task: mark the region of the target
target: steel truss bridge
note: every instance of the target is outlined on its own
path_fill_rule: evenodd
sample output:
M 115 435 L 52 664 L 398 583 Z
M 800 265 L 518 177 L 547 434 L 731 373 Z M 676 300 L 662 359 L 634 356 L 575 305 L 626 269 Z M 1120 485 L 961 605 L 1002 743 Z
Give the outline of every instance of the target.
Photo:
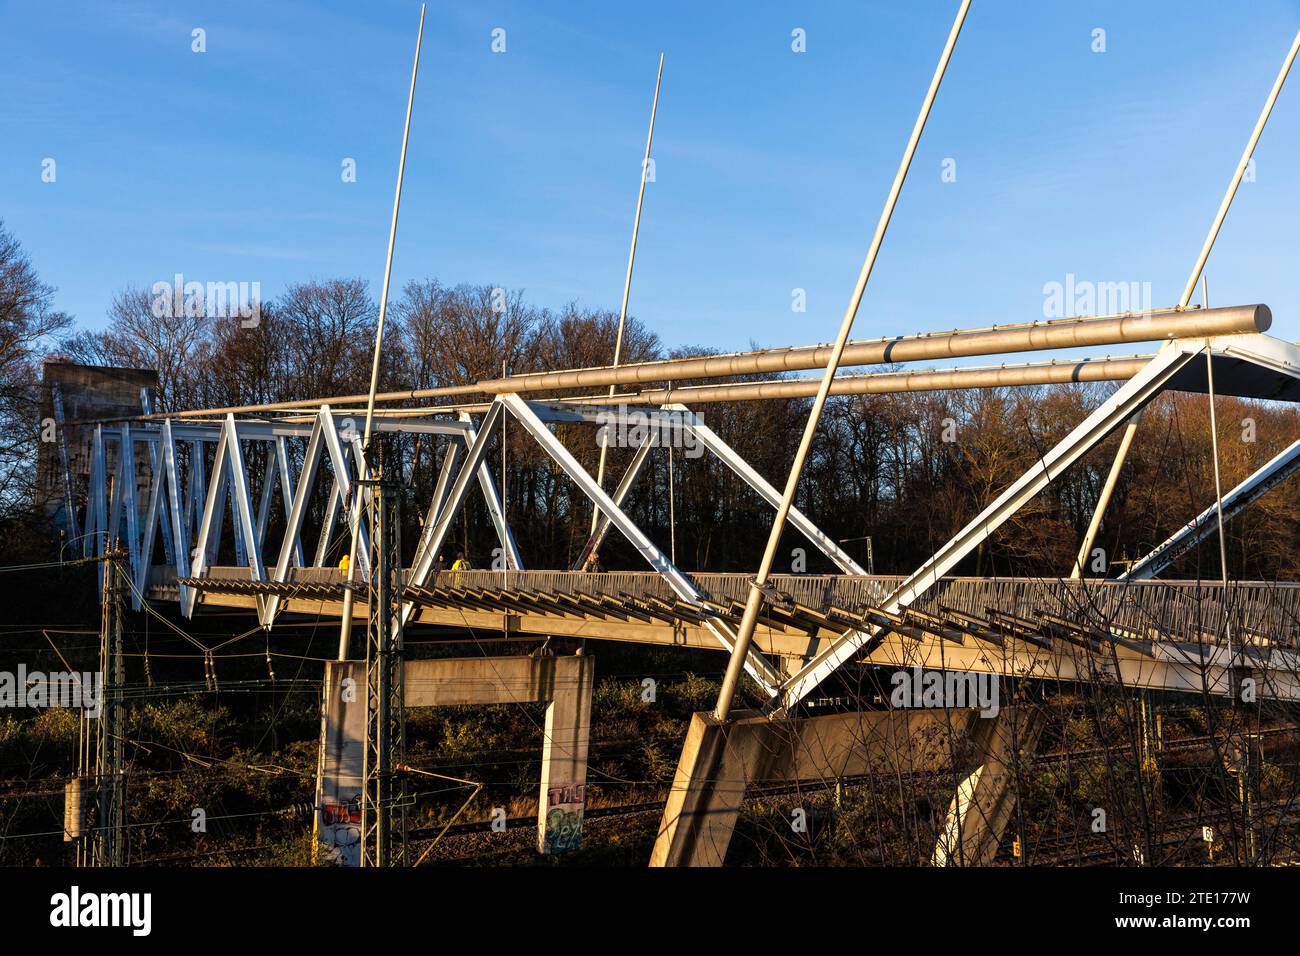
M 333 840 L 359 804 L 357 866 L 405 862 L 404 706 L 545 701 L 538 849 L 569 848 L 582 823 L 593 668 L 589 656 L 490 658 L 495 676 L 485 675 L 484 659 L 404 660 L 402 628 L 414 622 L 514 636 L 563 636 L 715 648 L 729 653 L 717 708 L 693 716 L 651 858 L 652 865 L 721 865 L 746 787 L 762 779 L 800 780 L 826 767 L 850 776 L 913 732 L 945 726 L 975 745 L 976 759 L 952 749 L 943 759 L 959 779 L 933 862 L 991 861 L 1014 805 L 1006 768 L 1037 741 L 1042 719 L 1012 706 L 990 721 L 903 708 L 806 717 L 798 707 L 852 661 L 1237 697 L 1250 680 L 1263 698 L 1300 700 L 1296 586 L 1252 582 L 1161 582 L 1155 576 L 1300 466 L 1300 441 L 1287 448 L 1114 580 L 954 579 L 960 563 L 1063 472 L 1122 427 L 1126 434 L 1075 564 L 1080 572 L 1142 408 L 1166 390 L 1209 393 L 1212 422 L 1215 395 L 1300 402 L 1300 347 L 1266 335 L 1272 317 L 1264 305 L 1216 309 L 1189 306 L 1216 238 L 1300 45 L 1297 33 L 1177 304 L 1169 309 L 854 342 L 848 338 L 910 165 L 970 5 L 962 0 L 882 211 L 834 344 L 622 365 L 618 364 L 658 98 L 656 85 L 613 366 L 545 372 L 408 393 L 375 394 L 423 24 L 417 38 L 369 394 L 152 415 L 94 424 L 88 485 L 77 488 L 62 452 L 68 535 L 111 568 L 125 549 L 132 602 L 175 602 L 187 618 L 199 607 L 246 607 L 270 631 L 286 613 L 340 617 L 340 658 L 326 666 L 316 825 Z M 1116 391 L 908 576 L 870 576 L 791 502 L 827 395 L 1045 384 L 1073 381 L 1116 381 Z M 774 508 L 777 516 L 755 577 L 688 572 L 678 567 L 622 507 L 650 453 L 690 436 Z M 505 416 L 511 416 L 591 503 L 597 516 L 583 558 L 594 555 L 611 529 L 627 539 L 646 564 L 635 571 L 527 570 L 491 474 L 488 451 Z M 814 397 L 784 492 L 776 489 L 709 428 L 697 409 L 708 402 Z M 391 486 L 378 480 L 369 460 L 371 432 L 424 435 L 441 447 L 440 471 L 409 566 L 404 566 Z M 435 566 L 457 517 L 475 492 L 482 495 L 499 543 L 499 566 L 488 572 L 437 573 Z M 1153 355 L 839 375 L 839 369 L 1131 343 L 1161 342 Z M 613 488 L 588 472 L 554 429 L 613 428 L 636 437 L 631 465 Z M 841 573 L 829 576 L 772 576 L 774 554 L 787 525 L 824 554 Z M 742 667 L 765 698 L 759 713 L 731 713 Z M 695 384 L 691 380 L 783 373 L 824 368 L 823 378 Z M 334 691 L 361 669 L 366 699 L 349 707 Z M 350 659 L 349 633 L 356 616 L 366 621 L 365 660 Z M 346 575 L 326 564 L 336 534 L 354 555 Z M 304 519 L 323 505 L 325 520 L 313 549 Z M 276 496 L 285 520 L 277 541 L 270 522 Z M 354 426 L 361 402 L 367 411 L 364 438 Z
M 1263 693 L 1277 698 L 1298 698 L 1296 590 L 1289 585 L 1236 583 L 1222 584 L 1154 581 L 1155 576 L 1216 528 L 1214 502 L 1115 581 L 951 579 L 958 564 L 1042 489 L 1168 389 L 1290 401 L 1300 400 L 1300 348 L 1255 330 L 1269 326 L 1263 306 L 1181 313 L 1178 321 L 1231 334 L 1169 339 L 1120 384 L 1115 392 L 909 576 L 871 576 L 797 508 L 787 522 L 841 570 L 834 576 L 774 576 L 745 668 L 778 712 L 788 713 L 848 660 L 888 664 L 919 659 L 947 667 L 1070 680 L 1108 675 L 1128 686 L 1229 693 L 1231 668 L 1267 673 Z M 772 506 L 781 494 L 705 424 L 705 416 L 655 389 L 603 398 L 527 399 L 528 391 L 550 387 L 556 375 L 579 376 L 582 385 L 652 381 L 690 360 L 571 373 L 547 373 L 478 384 L 490 399 L 472 404 L 380 411 L 374 421 L 378 432 L 425 435 L 440 441 L 440 471 L 404 581 L 403 621 L 522 635 L 566 636 L 732 650 L 750 577 L 680 570 L 622 507 L 649 457 L 660 444 L 690 436 Z M 362 577 L 369 574 L 368 490 L 355 480 L 362 448 L 345 398 L 304 412 L 301 402 L 263 412 L 182 413 L 95 424 L 84 509 L 68 509 L 88 556 L 118 543 L 128 551 L 134 601 L 175 601 L 186 617 L 202 606 L 248 607 L 268 630 L 285 614 L 340 615 L 345 575 L 326 561 L 336 535 L 357 535 Z M 526 569 L 492 474 L 488 452 L 504 415 L 511 415 L 592 504 L 600 518 L 584 553 L 593 553 L 611 529 L 626 537 L 646 563 L 640 572 L 595 573 Z M 918 343 L 960 355 L 1068 333 L 1074 340 L 1131 341 L 1164 334 L 1161 314 L 1004 328 L 988 343 L 988 329 L 892 341 L 899 353 Z M 623 426 L 632 434 L 649 420 L 627 470 L 612 489 L 604 489 L 557 436 L 555 425 Z M 499 541 L 500 570 L 437 574 L 434 564 L 470 495 L 481 495 Z M 1227 521 L 1300 466 L 1298 441 L 1222 497 Z M 995 382 L 1075 379 L 1097 359 L 1001 368 Z M 843 391 L 904 390 L 915 384 L 889 373 L 842 377 Z M 725 401 L 767 397 L 765 382 L 719 388 Z M 308 507 L 323 503 L 325 519 L 315 543 L 305 538 Z M 763 364 L 772 352 L 735 355 L 727 369 Z M 277 497 L 285 521 L 279 540 L 271 540 L 271 511 Z M 968 369 L 906 374 L 969 380 Z M 231 552 L 221 549 L 227 514 L 233 527 Z M 366 614 L 363 588 L 353 615 Z M 68 477 L 69 505 L 79 497 Z

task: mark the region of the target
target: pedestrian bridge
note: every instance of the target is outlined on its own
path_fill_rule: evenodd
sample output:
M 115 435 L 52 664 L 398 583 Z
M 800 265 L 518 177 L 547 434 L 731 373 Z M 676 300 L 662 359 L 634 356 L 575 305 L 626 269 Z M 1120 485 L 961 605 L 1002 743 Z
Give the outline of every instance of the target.
M 863 664 L 953 669 L 1050 680 L 1113 680 L 1127 686 L 1201 693 L 1224 693 L 1229 652 L 1237 670 L 1256 674 L 1265 697 L 1300 698 L 1300 585 L 1263 582 L 1232 583 L 1225 603 L 1222 583 L 1198 581 L 1053 580 L 1026 578 L 945 578 L 905 609 L 888 610 L 891 595 L 907 581 L 902 575 L 773 575 L 755 639 L 756 649 L 777 662 L 776 681 L 796 672 L 825 649 L 853 634 L 870 634 L 855 659 Z M 427 585 L 404 589 L 409 622 L 469 632 L 476 641 L 562 637 L 726 650 L 716 634 L 738 626 L 751 577 L 736 573 L 697 573 L 688 577 L 701 597 L 685 602 L 659 573 L 649 572 L 467 571 L 436 573 Z M 197 591 L 197 607 L 262 609 L 274 597 L 282 615 L 340 616 L 347 573 L 337 568 L 292 568 L 286 582 L 253 582 L 246 567 L 212 567 L 203 578 L 177 579 L 172 568 L 153 567 L 146 598 L 159 602 L 176 602 L 182 584 Z M 368 612 L 364 585 L 359 585 L 353 615 L 364 620 Z
M 1288 584 L 1214 584 L 1151 580 L 1300 467 L 1298 440 L 1140 559 L 1119 582 L 951 578 L 958 566 L 1033 498 L 1167 389 L 1300 402 L 1300 346 L 1262 334 L 1272 317 L 1263 305 L 1225 309 L 1075 321 L 862 344 L 857 358 L 889 361 L 938 347 L 953 355 L 1053 343 L 1063 335 L 1076 346 L 1170 335 L 1154 356 L 1110 375 L 1132 376 L 907 577 L 872 576 L 796 506 L 784 520 L 841 574 L 772 576 L 764 586 L 756 639 L 743 656 L 745 668 L 775 709 L 790 710 L 850 661 L 928 666 L 1058 680 L 1116 680 L 1127 686 L 1227 694 L 1234 674 L 1254 675 L 1263 696 L 1296 697 L 1296 590 Z M 650 454 L 687 437 L 775 509 L 783 494 L 668 389 L 627 396 L 527 400 L 528 391 L 657 381 L 663 374 L 721 374 L 705 358 L 608 369 L 541 373 L 460 387 L 491 394 L 488 404 L 386 410 L 372 421 L 378 441 L 406 434 L 426 441 L 440 466 L 404 581 L 404 620 L 511 638 L 571 637 L 721 649 L 736 649 L 749 576 L 685 572 L 624 508 Z M 270 629 L 282 613 L 342 616 L 348 589 L 362 592 L 350 615 L 365 615 L 376 497 L 354 411 L 324 403 L 310 412 L 294 401 L 283 407 L 223 409 L 94 424 L 84 509 L 66 471 L 68 531 L 88 555 L 124 545 L 135 599 L 174 600 L 186 617 L 202 606 L 248 607 Z M 593 528 L 574 571 L 527 570 L 487 454 L 509 416 L 593 507 Z M 493 571 L 437 572 L 438 560 L 473 492 L 479 492 L 497 539 Z M 626 472 L 608 489 L 566 444 L 637 422 Z M 826 361 L 816 349 L 738 354 L 722 363 L 727 374 Z M 645 562 L 646 572 L 588 573 L 607 533 L 621 534 Z M 840 386 L 865 391 L 939 387 L 927 372 L 919 383 L 873 372 Z M 1035 380 L 1087 380 L 1094 362 L 1020 369 Z M 357 556 L 350 582 L 332 564 L 342 543 Z M 1004 369 L 970 371 L 984 385 L 1003 384 Z M 724 385 L 726 402 L 742 399 L 734 390 L 763 384 Z M 394 481 L 403 474 L 400 457 L 390 469 Z M 719 395 L 691 395 L 707 404 Z

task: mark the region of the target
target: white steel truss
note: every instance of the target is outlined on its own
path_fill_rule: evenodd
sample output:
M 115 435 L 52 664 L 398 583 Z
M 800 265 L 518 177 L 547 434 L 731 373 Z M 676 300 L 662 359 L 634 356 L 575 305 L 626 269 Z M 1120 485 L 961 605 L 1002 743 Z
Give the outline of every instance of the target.
M 1281 373 L 1291 379 L 1300 379 L 1300 348 L 1265 335 L 1243 335 L 1204 340 L 1178 339 L 1166 342 L 1148 364 L 1013 483 L 910 576 L 881 604 L 881 609 L 892 614 L 916 601 L 1061 473 L 1113 433 L 1165 389 L 1195 359 L 1209 352 L 1212 357 L 1233 359 Z M 771 706 L 787 712 L 885 629 L 874 628 L 845 633 L 816 654 L 796 673 L 783 682 Z
M 282 421 L 226 419 L 202 422 L 185 419 L 97 425 L 91 439 L 91 465 L 83 525 L 83 553 L 99 553 L 125 536 L 136 603 L 148 588 L 156 537 L 161 535 L 165 561 L 181 580 L 205 577 L 216 561 L 227 505 L 232 513 L 237 565 L 247 568 L 249 580 L 285 585 L 296 567 L 326 566 L 338 520 L 363 543 L 369 534 L 353 478 L 360 442 L 345 415 L 323 404 L 315 414 Z M 579 561 L 580 566 L 615 527 L 682 601 L 696 606 L 721 648 L 731 649 L 736 637 L 729 623 L 708 608 L 708 599 L 623 509 L 652 450 L 691 436 L 773 507 L 781 499 L 776 489 L 684 405 L 637 408 L 530 401 L 510 392 L 494 397 L 476 422 L 467 415 L 377 418 L 377 430 L 442 436 L 446 441 L 406 583 L 426 587 L 457 517 L 477 482 L 500 545 L 500 569 L 521 571 L 524 564 L 486 455 L 507 411 L 595 507 L 599 519 Z M 1046 486 L 1166 389 L 1192 387 L 1193 360 L 1209 351 L 1215 361 L 1277 373 L 1287 382 L 1300 381 L 1300 348 L 1257 334 L 1167 341 L 1156 356 L 895 589 L 880 608 L 892 614 L 914 603 Z M 791 708 L 878 635 L 866 628 L 827 641 L 796 673 L 785 678 L 763 655 L 751 650 L 745 667 L 778 710 Z M 611 493 L 602 488 L 551 430 L 555 424 L 627 424 L 632 416 L 651 425 L 634 442 L 630 465 Z M 1224 498 L 1225 518 L 1237 513 L 1300 466 L 1299 441 L 1282 452 Z M 1209 508 L 1140 562 L 1126 576 L 1151 577 L 1211 531 L 1214 508 Z M 864 575 L 865 571 L 805 515 L 792 508 L 788 521 L 845 574 Z M 324 522 L 310 566 L 303 540 L 304 519 L 318 483 L 330 480 Z M 259 598 L 259 620 L 269 628 L 284 605 L 282 594 L 272 588 Z M 267 540 L 277 484 L 286 526 L 278 545 Z M 199 596 L 195 587 L 179 585 L 181 612 L 191 616 Z M 143 496 L 137 495 L 137 467 L 148 471 Z M 252 459 L 265 463 L 258 483 L 250 473 Z M 248 444 L 262 443 L 262 454 L 245 454 Z M 182 448 L 189 448 L 187 468 L 179 461 Z M 414 603 L 405 603 L 404 620 L 414 613 Z M 370 548 L 360 546 L 357 559 L 364 562 Z M 203 451 L 214 449 L 210 467 Z M 293 441 L 303 442 L 299 460 Z
M 305 515 L 328 458 L 331 484 L 313 566 L 325 566 L 341 511 L 347 528 L 366 540 L 365 507 L 354 507 L 357 440 L 342 414 L 324 405 L 312 417 L 287 421 L 239 420 L 228 414 L 220 423 L 183 420 L 96 426 L 86 508 L 86 553 L 102 551 L 107 542 L 120 540 L 124 520 L 136 601 L 148 588 L 156 535 L 163 534 L 165 561 L 181 580 L 203 577 L 216 563 L 227 506 L 233 515 L 236 565 L 248 568 L 249 580 L 285 584 L 295 567 L 306 567 L 303 534 Z M 731 627 L 701 603 L 707 598 L 622 509 L 651 451 L 676 430 L 689 433 L 771 505 L 778 501 L 776 490 L 684 405 L 634 413 L 655 423 L 635 449 L 631 463 L 613 494 L 604 491 L 551 431 L 553 423 L 627 422 L 628 410 L 527 402 L 514 395 L 497 396 L 476 424 L 463 412 L 455 420 L 379 419 L 379 430 L 436 434 L 448 438 L 409 576 L 411 585 L 426 586 L 457 515 L 477 482 L 499 542 L 502 568 L 521 571 L 524 564 L 487 460 L 487 450 L 503 413 L 508 410 L 594 505 L 600 517 L 588 549 L 599 547 L 611 526 L 620 530 L 683 601 L 697 606 L 723 649 L 732 647 Z M 847 574 L 865 573 L 837 544 L 798 510 L 791 511 L 790 524 Z M 122 476 L 137 473 L 136 444 L 148 448 L 147 498 L 142 520 L 133 483 Z M 769 662 L 755 651 L 748 664 L 751 675 L 770 695 L 781 678 Z M 277 546 L 267 539 L 277 484 L 285 516 L 285 530 Z M 271 626 L 283 606 L 283 594 L 274 591 L 259 599 L 259 619 Z M 181 613 L 191 617 L 199 597 L 196 588 L 179 585 Z M 250 442 L 265 446 L 259 484 L 244 446 Z M 291 450 L 290 440 L 304 441 L 300 464 Z M 188 467 L 182 467 L 180 446 L 189 446 Z M 357 558 L 364 562 L 369 548 L 361 546 Z M 209 446 L 214 450 L 210 465 L 204 453 Z

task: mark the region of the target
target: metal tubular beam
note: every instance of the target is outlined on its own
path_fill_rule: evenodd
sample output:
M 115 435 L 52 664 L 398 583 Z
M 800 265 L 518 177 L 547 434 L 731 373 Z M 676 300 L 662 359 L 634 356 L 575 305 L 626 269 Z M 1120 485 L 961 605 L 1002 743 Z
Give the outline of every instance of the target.
M 442 510 L 454 471 L 455 464 L 462 442 L 453 440 L 446 443 L 446 447 L 438 478 L 433 492 L 419 540 L 417 544 L 412 564 L 417 566 L 426 549 Z
M 152 561 L 154 542 L 161 522 L 165 539 L 170 539 L 170 526 L 165 518 L 160 522 L 160 507 L 165 513 L 166 505 L 162 493 L 163 488 L 166 483 L 166 476 L 160 464 L 161 455 L 160 450 L 151 443 L 149 449 L 152 466 L 149 498 L 141 543 L 141 552 L 139 564 L 135 571 L 134 582 L 135 590 L 132 596 L 134 609 L 139 610 L 140 595 L 143 595 Z
M 1203 275 L 1204 268 L 1249 162 L 1300 47 L 1300 31 L 1298 31 L 1279 72 L 1233 175 L 1181 295 L 1177 308 L 1181 310 L 1189 304 L 1197 282 Z M 1117 475 L 1126 457 L 1136 422 L 1128 430 L 1112 466 L 1112 475 Z M 1109 502 L 1112 485 L 1108 483 L 1098 501 L 1093 522 L 1098 525 Z M 1091 541 L 1086 538 L 1081 553 L 1091 548 Z M 1208 309 L 1208 291 L 1203 306 Z M 1217 453 L 1215 463 L 1217 468 Z
M 191 465 L 189 474 L 188 489 L 184 522 L 187 534 L 197 537 L 207 481 L 206 476 L 206 463 L 204 455 L 204 443 L 200 440 L 190 441 L 191 451 Z
M 233 540 L 236 558 L 236 565 L 242 567 L 250 566 L 247 543 L 240 532 L 237 524 Z M 238 504 L 235 499 L 235 488 L 233 482 L 228 482 L 226 487 L 232 514 L 237 514 Z
M 256 539 L 259 552 L 264 546 L 267 529 L 269 522 L 270 510 L 278 469 L 274 461 L 275 448 L 271 446 L 267 451 L 267 460 L 263 475 L 262 485 L 260 490 L 256 521 Z
M 122 478 L 122 457 L 119 444 L 119 449 L 111 475 L 106 473 L 105 478 L 111 482 L 107 490 L 108 506 L 108 521 L 103 549 L 106 551 L 117 547 L 120 538 Z
M 652 567 L 684 601 L 698 604 L 703 596 L 694 585 L 615 503 L 548 428 L 530 404 L 516 394 L 505 394 L 498 399 L 589 498 L 632 543 Z M 745 655 L 744 669 L 771 695 L 780 676 L 759 654 L 752 651 Z M 735 638 L 728 627 L 716 620 L 706 619 L 705 624 L 727 650 L 734 652 Z
M 120 537 L 120 528 L 122 508 L 121 503 L 122 485 L 122 456 L 119 442 L 119 449 L 111 478 L 112 483 L 108 490 L 108 519 L 106 549 L 115 549 Z
M 338 480 L 332 480 L 327 506 L 320 532 L 312 566 L 319 567 L 324 567 L 332 541 L 333 532 L 338 520 L 338 515 L 341 505 L 341 495 Z
M 1087 359 L 976 368 L 932 369 L 919 371 L 883 372 L 836 376 L 831 386 L 830 395 L 889 394 L 975 388 L 993 388 L 1085 382 L 1123 381 L 1136 374 L 1150 361 L 1151 355 L 1119 359 Z M 579 397 L 560 400 L 591 405 L 695 405 L 718 402 L 806 398 L 816 395 L 821 379 L 783 379 L 773 381 L 678 387 L 645 390 L 608 397 Z
M 1185 286 L 1180 301 L 1180 309 L 1188 304 L 1241 181 L 1289 72 L 1300 49 L 1300 30 L 1296 35 L 1272 87 L 1241 157 Z
M 1130 446 L 1137 430 L 1138 417 L 1134 416 L 1126 426 L 1120 445 L 1099 495 L 1098 501 L 1094 510 L 1076 558 L 1070 577 L 1075 580 L 1081 578 L 1100 527 L 1104 512 L 1116 485 Z
M 301 564 L 301 530 L 310 497 L 319 469 L 323 447 L 323 434 L 326 428 L 333 428 L 332 418 L 328 420 L 322 411 L 317 417 L 304 454 L 303 465 L 289 506 L 286 510 L 286 526 L 272 580 L 278 583 L 287 581 L 291 562 L 296 552 Z M 281 602 L 281 594 L 271 594 L 266 604 L 262 623 L 266 626 L 271 626 L 279 610 Z M 335 481 L 332 492 L 332 504 L 338 501 L 338 485 Z M 326 520 L 330 521 L 335 514 L 332 509 Z
M 136 492 L 137 488 L 137 472 L 135 464 L 134 443 L 128 423 L 123 423 L 120 428 L 119 459 L 122 478 L 122 487 L 120 497 L 126 516 L 129 562 L 132 581 L 138 575 L 140 564 L 140 547 L 139 516 Z M 131 597 L 133 610 L 139 611 L 139 597 L 133 593 Z
M 219 537 L 219 533 L 226 492 L 228 442 L 217 442 L 214 460 L 202 511 L 191 573 L 194 578 L 201 578 L 214 559 Z M 182 595 L 181 609 L 184 617 L 191 618 L 198 593 L 192 588 Z M 214 524 L 217 530 L 213 532 Z
M 1196 356 L 1193 344 L 1168 342 L 1145 370 L 1122 387 L 992 502 L 892 593 L 880 607 L 891 614 L 915 601 L 1061 473 L 1149 403 L 1178 371 Z M 781 687 L 779 705 L 787 709 L 800 701 L 824 679 L 859 650 L 873 635 L 865 632 L 849 632 L 820 653 Z
M 423 587 L 427 582 L 434 563 L 450 529 L 452 521 L 464 503 L 470 482 L 475 478 L 482 463 L 494 428 L 503 412 L 500 401 L 493 401 L 480 423 L 480 428 L 453 483 L 445 504 L 438 516 L 433 531 L 429 534 L 426 548 L 412 569 L 409 582 L 410 586 Z M 404 603 L 402 611 L 404 622 L 409 620 L 415 605 L 409 601 Z
M 264 582 L 266 575 L 252 509 L 248 478 L 235 417 L 231 415 L 227 417 L 225 441 L 228 446 L 226 458 L 230 472 L 229 487 L 233 502 L 232 517 L 235 523 L 235 542 L 243 540 L 252 580 Z M 265 613 L 265 598 L 259 594 L 258 604 L 260 615 Z
M 102 542 L 98 547 L 95 542 L 102 541 L 106 533 L 106 524 L 104 490 L 103 484 L 106 466 L 103 438 L 103 426 L 97 425 L 94 430 L 91 443 L 91 456 L 88 490 L 86 529 L 83 535 L 82 546 L 83 557 L 89 557 L 93 553 L 98 554 L 103 552 Z
M 655 571 L 663 577 L 681 598 L 694 602 L 701 596 L 694 586 L 645 535 L 603 490 L 596 486 L 590 475 L 549 429 L 533 406 L 516 395 L 508 394 L 498 398 L 579 488 L 634 545 Z M 544 414 L 553 410 L 541 409 Z
M 222 493 L 214 506 L 214 526 L 216 530 L 216 539 L 213 543 L 214 549 L 220 546 L 220 532 L 224 524 L 229 495 L 228 488 L 228 475 L 223 474 Z M 214 456 L 213 471 L 216 472 L 216 455 L 225 445 L 225 441 L 217 441 L 214 446 Z M 236 555 L 236 565 L 240 565 L 239 550 L 239 537 L 236 533 L 234 540 Z M 227 458 L 223 457 L 223 472 L 226 471 L 225 465 Z M 203 509 L 196 509 L 198 514 L 202 515 Z
M 172 553 L 173 546 L 172 531 L 170 523 L 164 520 L 161 524 L 165 561 L 170 564 L 173 560 Z M 158 438 L 158 434 L 148 435 L 151 442 L 148 447 L 152 473 L 157 474 L 159 470 L 161 453 L 158 445 L 153 443 Z M 143 386 L 140 390 L 140 399 L 142 411 L 146 414 L 152 414 L 154 410 L 152 389 Z M 155 431 L 145 425 L 146 432 Z M 149 565 L 146 559 L 145 566 Z
M 170 420 L 164 420 L 161 431 L 161 459 L 167 477 L 169 513 L 175 544 L 173 558 L 178 580 L 188 578 L 190 574 L 190 554 L 187 530 L 182 523 L 180 478 L 175 443 Z M 192 606 L 191 589 L 184 585 L 179 585 L 180 606 Z
M 369 554 L 370 550 L 362 517 L 363 505 L 351 479 L 347 456 L 328 405 L 321 407 L 322 425 L 322 437 L 334 471 L 334 478 L 351 536 L 360 536 L 354 560 L 349 560 L 349 567 L 355 563 L 364 574 L 369 574 Z
M 1089 382 L 1127 381 L 1151 360 L 1153 353 L 1118 357 L 1067 359 L 1054 359 L 1046 362 L 974 367 L 939 368 L 900 372 L 875 372 L 837 375 L 831 386 L 831 395 L 882 394 L 976 388 L 993 388 Z M 721 402 L 801 398 L 815 395 L 821 379 L 779 379 L 766 381 L 647 389 L 608 396 L 568 396 L 546 400 L 548 407 L 561 408 L 571 404 L 591 406 L 653 405 L 661 407 L 678 403 L 693 405 Z M 403 409 L 389 409 L 389 418 L 407 423 L 390 427 L 415 431 L 415 416 L 426 416 L 433 411 L 482 413 L 487 403 L 471 402 Z
M 381 290 L 363 437 L 356 453 L 357 480 L 369 480 L 371 476 L 367 457 L 371 440 L 385 326 L 405 165 L 422 42 L 425 8 L 422 4 L 404 126 L 383 282 Z M 344 609 L 341 618 L 337 660 L 342 661 L 348 659 L 355 580 L 358 561 L 358 531 L 360 527 L 360 500 L 354 500 L 352 510 L 350 549 L 344 597 Z M 366 568 L 369 574 L 369 561 L 367 557 Z
M 975 330 L 961 330 L 852 342 L 845 345 L 840 363 L 843 367 L 944 360 L 981 355 L 994 355 L 1160 341 L 1183 337 L 1214 337 L 1268 331 L 1272 315 L 1264 304 L 1210 309 L 1182 310 L 1170 309 L 1108 317 L 1047 320 Z M 377 394 L 378 402 L 411 401 L 441 397 L 565 390 L 816 369 L 826 367 L 834 348 L 828 344 L 629 364 L 620 366 L 535 373 L 481 381 L 474 384 Z M 340 406 L 367 402 L 366 394 L 182 412 L 173 417 L 194 417 L 303 409 L 326 403 Z
M 612 367 L 618 367 L 620 363 L 639 228 L 645 192 L 656 115 L 665 56 L 661 52 L 642 167 L 631 241 L 618 323 Z M 607 444 L 601 444 L 596 481 L 603 488 L 607 457 Z M 597 538 L 597 529 L 600 516 L 599 511 L 593 511 L 590 536 L 593 541 Z M 616 386 L 610 385 L 609 395 L 614 396 Z
M 428 416 L 449 413 L 445 406 L 430 408 L 388 410 L 384 417 L 375 419 L 375 431 L 457 436 L 463 434 L 463 424 L 455 421 L 430 420 Z M 307 438 L 317 415 L 314 411 L 310 416 L 299 413 L 289 417 L 272 420 L 239 418 L 240 433 L 243 440 L 272 440 L 276 438 Z M 173 423 L 173 434 L 177 440 L 216 441 L 220 439 L 225 412 L 219 421 L 189 419 Z M 130 422 L 137 441 L 157 441 L 159 422 L 135 417 L 105 423 L 115 435 L 118 421 Z M 339 419 L 351 418 L 362 412 L 358 410 L 332 408 L 332 413 Z
M 1216 521 L 1217 503 L 1212 504 L 1119 576 L 1120 580 L 1145 580 L 1153 578 L 1188 552 L 1217 529 Z M 1223 518 L 1228 521 L 1300 468 L 1300 440 L 1289 446 L 1222 497 Z
M 292 466 L 288 452 L 287 439 L 278 435 L 275 439 L 275 446 L 276 464 L 279 470 L 282 504 L 287 521 L 292 505 L 294 485 L 292 475 Z M 300 534 L 294 537 L 294 552 L 293 559 L 295 566 L 301 567 L 303 563 L 303 554 Z
M 643 467 L 649 456 L 651 450 L 659 445 L 659 434 L 657 430 L 649 436 L 648 440 L 639 446 L 614 492 L 612 499 L 618 507 L 622 508 Z M 598 507 L 594 512 L 594 528 L 581 551 L 575 570 L 588 571 L 597 559 L 598 553 L 610 527 L 610 520 Z
M 85 555 L 106 553 L 108 545 L 107 503 L 107 484 L 108 480 L 105 445 L 102 426 L 97 426 L 93 437 L 91 478 L 93 505 L 93 520 L 87 520 L 87 532 L 94 531 L 93 535 L 87 533 L 84 541 Z
M 140 543 L 139 510 L 135 502 L 135 442 L 131 436 L 130 425 L 123 422 L 118 432 L 117 453 L 118 480 L 113 489 L 114 502 L 112 523 L 113 537 L 117 538 L 118 506 L 126 515 L 126 548 L 129 561 L 131 580 L 135 580 L 135 575 L 140 565 Z M 138 611 L 140 607 L 139 598 L 133 593 L 131 597 L 131 610 Z

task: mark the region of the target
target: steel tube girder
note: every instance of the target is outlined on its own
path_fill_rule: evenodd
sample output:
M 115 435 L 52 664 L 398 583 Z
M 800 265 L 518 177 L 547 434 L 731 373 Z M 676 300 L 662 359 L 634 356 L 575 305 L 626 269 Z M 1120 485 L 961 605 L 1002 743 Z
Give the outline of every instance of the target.
M 505 517 L 504 510 L 490 467 L 484 454 L 477 470 L 477 475 L 488 513 L 501 547 L 501 559 L 506 563 L 506 570 L 521 570 L 523 565 L 516 541 Z M 468 413 L 461 412 L 459 418 L 465 425 L 464 437 L 467 444 L 473 444 L 478 438 Z
M 483 462 L 492 432 L 502 413 L 502 404 L 495 400 L 484 415 L 474 441 L 470 444 L 464 461 L 448 494 L 446 503 L 439 514 L 432 531 L 428 534 L 426 547 L 411 571 L 409 584 L 418 587 L 424 586 L 427 582 L 437 556 L 445 541 L 453 519 L 463 505 L 470 483 L 477 475 L 479 467 Z M 407 601 L 403 608 L 403 622 L 409 620 L 414 610 L 414 603 Z

